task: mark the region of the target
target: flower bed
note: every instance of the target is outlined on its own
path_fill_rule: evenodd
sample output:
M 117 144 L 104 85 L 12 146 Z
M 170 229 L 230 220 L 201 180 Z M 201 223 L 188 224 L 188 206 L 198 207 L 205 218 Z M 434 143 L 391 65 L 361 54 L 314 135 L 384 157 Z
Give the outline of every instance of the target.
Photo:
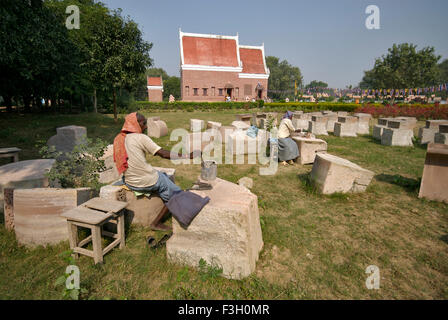
M 363 106 L 356 109 L 356 112 L 368 113 L 375 117 L 393 117 L 404 116 L 415 117 L 420 120 L 431 119 L 448 119 L 448 105 L 425 105 L 421 104 L 403 105 L 385 105 L 387 106 L 379 105 L 368 104 Z

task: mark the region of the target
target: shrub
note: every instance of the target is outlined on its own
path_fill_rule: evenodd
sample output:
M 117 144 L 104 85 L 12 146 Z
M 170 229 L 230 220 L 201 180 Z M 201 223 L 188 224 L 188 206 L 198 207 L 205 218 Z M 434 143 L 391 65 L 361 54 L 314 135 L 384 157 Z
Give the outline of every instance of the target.
M 100 160 L 104 153 L 108 143 L 98 138 L 94 143 L 91 139 L 87 139 L 85 144 L 81 144 L 75 147 L 73 151 L 64 153 L 56 151 L 54 147 L 43 146 L 40 150 L 40 154 L 44 158 L 57 160 L 48 174 L 49 181 L 56 185 L 59 184 L 63 188 L 76 188 L 87 187 L 99 191 L 101 185 L 99 182 L 99 173 L 105 170 L 104 160 Z
M 415 117 L 420 120 L 431 119 L 448 119 L 448 105 L 439 105 L 419 104 L 415 104 L 409 105 L 405 104 L 385 105 L 387 106 L 372 104 L 367 104 L 367 105 L 357 108 L 355 112 L 360 112 L 372 114 L 373 117 L 391 117 L 404 116 Z

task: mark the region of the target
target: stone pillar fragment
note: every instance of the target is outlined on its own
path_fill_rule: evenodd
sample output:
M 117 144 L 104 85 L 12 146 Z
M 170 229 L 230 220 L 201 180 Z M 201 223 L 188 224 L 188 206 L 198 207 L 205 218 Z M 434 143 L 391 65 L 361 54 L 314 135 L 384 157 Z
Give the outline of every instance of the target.
M 254 272 L 263 243 L 259 215 L 257 197 L 246 188 L 218 178 L 211 182 L 213 190 L 191 191 L 203 197 L 208 196 L 210 201 L 193 220 L 187 229 L 182 228 L 177 220 L 173 218 L 173 234 L 166 244 L 168 260 L 177 263 L 197 267 L 201 258 L 209 264 L 222 268 L 224 277 L 232 279 L 242 279 Z
M 317 153 L 315 161 L 310 176 L 312 183 L 324 194 L 330 194 L 338 192 L 344 193 L 353 192 L 364 192 L 371 181 L 374 175 L 372 171 L 364 169 L 357 165 L 345 159 L 332 155 L 324 153 Z
M 148 135 L 149 137 L 154 138 L 159 138 L 168 135 L 168 129 L 166 124 L 164 121 L 160 120 L 160 117 L 151 117 L 147 119 Z
M 313 138 L 295 137 L 291 137 L 296 143 L 298 147 L 299 151 L 299 156 L 295 161 L 301 164 L 309 164 L 314 163 L 315 159 L 317 153 L 323 153 L 327 151 L 327 144 L 324 140 Z
M 448 145 L 430 143 L 428 146 L 421 184 L 419 194 L 419 198 L 423 198 L 448 203 Z

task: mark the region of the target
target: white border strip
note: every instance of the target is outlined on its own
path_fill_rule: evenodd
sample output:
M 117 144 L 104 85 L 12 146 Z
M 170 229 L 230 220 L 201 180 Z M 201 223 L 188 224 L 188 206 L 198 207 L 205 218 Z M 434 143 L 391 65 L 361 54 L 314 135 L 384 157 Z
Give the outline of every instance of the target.
M 236 67 L 216 66 L 211 66 L 197 65 L 185 64 L 181 66 L 182 71 L 183 70 L 187 70 L 204 71 L 215 71 L 234 72 L 242 72 L 243 67 Z
M 163 86 L 147 86 L 147 89 L 150 90 L 163 90 Z
M 269 74 L 254 74 L 244 73 L 240 73 L 238 74 L 239 78 L 257 79 L 267 79 L 269 78 Z

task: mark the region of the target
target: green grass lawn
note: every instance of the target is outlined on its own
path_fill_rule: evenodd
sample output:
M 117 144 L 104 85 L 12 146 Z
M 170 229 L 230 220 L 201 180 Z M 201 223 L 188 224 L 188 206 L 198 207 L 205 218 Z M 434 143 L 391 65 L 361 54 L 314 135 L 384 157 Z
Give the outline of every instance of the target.
M 383 146 L 368 136 L 353 138 L 322 137 L 328 142 L 328 152 L 345 158 L 375 172 L 375 177 L 365 193 L 359 194 L 321 196 L 306 184 L 311 165 L 280 167 L 275 176 L 258 176 L 258 165 L 219 165 L 218 177 L 234 182 L 245 176 L 254 179 L 253 191 L 258 197 L 264 244 L 255 272 L 248 278 L 239 281 L 220 278 L 212 268 L 199 270 L 168 263 L 165 247 L 154 251 L 147 248 L 145 241 L 148 235 L 162 236 L 146 228 L 132 226 L 127 234 L 127 247 L 122 250 L 115 249 L 105 256 L 105 264 L 95 266 L 92 259 L 82 256 L 77 262 L 81 272 L 81 286 L 88 291 L 80 297 L 85 299 L 448 299 L 448 205 L 417 199 L 426 150 L 421 147 L 408 148 Z M 2 220 L 0 233 L 0 299 L 60 299 L 62 288 L 54 285 L 55 280 L 64 273 L 67 263 L 58 255 L 69 249 L 68 241 L 55 246 L 28 249 L 17 245 L 14 233 L 6 231 Z M 56 133 L 56 127 L 73 124 L 87 126 L 89 138 L 101 137 L 111 143 L 122 126 L 124 115 L 115 124 L 111 115 L 80 114 L 76 115 L 36 115 L 0 117 L 0 145 L 4 147 L 15 146 L 22 149 L 21 160 L 39 158 L 36 144 L 43 143 Z M 175 128 L 189 129 L 189 118 L 219 121 L 228 126 L 234 119 L 234 112 L 177 112 L 153 113 L 166 121 L 170 131 Z M 183 188 L 190 187 L 200 173 L 200 165 L 176 165 L 176 181 Z M 368 290 L 365 285 L 366 277 L 365 271 L 368 265 L 378 265 L 381 275 L 381 290 Z M 169 160 L 150 157 L 150 162 L 155 166 L 174 167 Z M 177 143 L 169 141 L 169 136 L 154 140 L 166 149 Z

